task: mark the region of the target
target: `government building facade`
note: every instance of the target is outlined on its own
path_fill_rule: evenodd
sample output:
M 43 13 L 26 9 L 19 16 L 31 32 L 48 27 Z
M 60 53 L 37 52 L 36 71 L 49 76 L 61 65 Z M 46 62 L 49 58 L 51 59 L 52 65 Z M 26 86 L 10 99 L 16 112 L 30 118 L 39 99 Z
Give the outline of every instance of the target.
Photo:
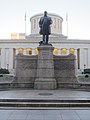
M 18 33 L 12 33 L 11 35 L 11 39 L 0 39 L 0 68 L 4 68 L 9 69 L 10 72 L 14 72 L 15 66 L 15 56 L 18 54 L 29 55 L 37 55 L 38 53 L 37 47 L 39 46 L 39 42 L 42 40 L 42 36 L 40 35 L 39 34 L 39 26 L 38 24 L 40 19 L 43 14 L 36 14 L 30 18 L 31 26 L 31 31 L 30 35 L 26 36 L 25 37 L 25 33 L 21 33 L 17 34 Z M 56 14 L 53 14 L 49 13 L 49 15 L 52 19 L 53 23 L 51 26 L 51 33 L 52 33 L 49 38 L 49 43 L 51 43 L 53 45 L 54 49 L 53 54 L 58 56 L 59 55 L 65 56 L 71 53 L 72 55 L 73 53 L 76 57 L 76 65 L 79 71 L 83 70 L 85 68 L 90 68 L 90 61 L 89 63 L 90 57 L 90 40 L 86 40 L 72 39 L 68 39 L 66 35 L 65 37 L 62 33 L 62 26 L 63 18 Z

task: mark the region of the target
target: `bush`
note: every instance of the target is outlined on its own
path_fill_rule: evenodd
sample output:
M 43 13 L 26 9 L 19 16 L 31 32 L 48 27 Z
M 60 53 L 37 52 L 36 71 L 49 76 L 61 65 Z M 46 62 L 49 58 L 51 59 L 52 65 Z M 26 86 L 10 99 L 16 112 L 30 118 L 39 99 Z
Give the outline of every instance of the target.
M 1 77 L 3 77 L 2 73 L 0 76 Z
M 88 76 L 86 73 L 85 78 L 89 78 L 89 74 Z
M 84 74 L 90 74 L 90 68 L 86 68 L 88 69 L 84 69 Z
M 0 72 L 0 74 L 9 74 L 10 73 L 8 69 L 2 69 L 1 67 Z

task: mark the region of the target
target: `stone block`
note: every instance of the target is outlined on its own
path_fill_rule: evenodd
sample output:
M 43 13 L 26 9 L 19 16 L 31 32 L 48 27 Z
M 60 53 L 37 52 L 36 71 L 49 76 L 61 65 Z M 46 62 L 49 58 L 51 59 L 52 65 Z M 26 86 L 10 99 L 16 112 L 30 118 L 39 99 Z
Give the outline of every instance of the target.
M 57 86 L 56 81 L 54 75 L 55 77 L 54 72 L 54 65 L 53 56 L 53 52 L 54 48 L 51 46 L 47 45 L 43 45 L 43 46 L 38 47 L 38 51 L 39 51 L 38 55 L 37 70 L 37 75 L 36 79 L 34 83 L 34 88 L 37 89 L 47 89 L 45 90 L 50 89 L 56 89 Z
M 34 88 L 40 90 L 38 89 L 43 90 L 52 90 L 57 88 L 57 84 L 55 78 L 37 78 L 36 81 L 35 79 Z

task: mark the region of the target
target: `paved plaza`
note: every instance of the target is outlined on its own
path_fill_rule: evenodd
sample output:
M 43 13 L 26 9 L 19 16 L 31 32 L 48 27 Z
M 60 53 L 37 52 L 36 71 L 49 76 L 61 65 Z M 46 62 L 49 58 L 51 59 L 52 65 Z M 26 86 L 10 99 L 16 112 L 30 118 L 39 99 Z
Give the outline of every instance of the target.
M 58 110 L 60 109 L 56 110 L 58 109 L 54 110 L 55 109 L 47 110 L 49 109 L 45 110 L 47 109 L 43 110 L 45 109 L 41 110 L 0 110 L 0 120 L 90 120 L 90 110 L 87 110 L 82 108 L 82 110 L 78 109 L 80 110 L 67 109 L 69 110 L 64 109 L 60 110 L 62 109 Z
M 75 100 L 73 99 L 78 100 L 78 99 L 81 100 L 90 100 L 90 90 L 85 90 L 71 89 L 66 89 L 52 90 L 20 90 L 22 89 L 18 90 L 18 89 L 16 90 L 4 90 L 0 91 L 0 99 L 8 99 L 8 98 L 10 99 L 14 98 L 18 99 L 17 98 L 21 99 L 25 98 L 23 99 L 49 99 L 53 100 L 51 99 L 59 100 L 60 98 L 60 100 L 64 99 L 62 100 L 67 99 L 71 99 Z
M 41 108 L 32 108 L 26 109 L 28 108 L 21 109 L 18 107 L 14 109 L 14 106 L 12 109 L 4 108 L 0 108 L 0 120 L 90 120 L 90 109 L 89 107 L 85 108 L 86 107 L 76 108 L 60 108 Z M 88 91 L 84 90 L 66 89 L 60 90 L 8 90 L 0 91 L 0 99 L 13 99 L 11 98 L 19 99 L 17 98 L 22 99 L 54 99 L 56 100 L 61 99 L 66 99 L 79 100 L 77 99 L 84 100 L 89 100 L 90 98 L 90 93 L 88 89 Z

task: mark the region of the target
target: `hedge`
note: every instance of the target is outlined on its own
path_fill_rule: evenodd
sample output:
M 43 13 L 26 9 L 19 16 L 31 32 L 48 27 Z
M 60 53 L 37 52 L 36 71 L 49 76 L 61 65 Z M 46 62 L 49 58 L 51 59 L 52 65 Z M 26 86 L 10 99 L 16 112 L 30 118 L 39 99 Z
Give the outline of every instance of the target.
M 1 67 L 0 72 L 0 74 L 9 74 L 10 73 L 8 69 L 2 69 Z

